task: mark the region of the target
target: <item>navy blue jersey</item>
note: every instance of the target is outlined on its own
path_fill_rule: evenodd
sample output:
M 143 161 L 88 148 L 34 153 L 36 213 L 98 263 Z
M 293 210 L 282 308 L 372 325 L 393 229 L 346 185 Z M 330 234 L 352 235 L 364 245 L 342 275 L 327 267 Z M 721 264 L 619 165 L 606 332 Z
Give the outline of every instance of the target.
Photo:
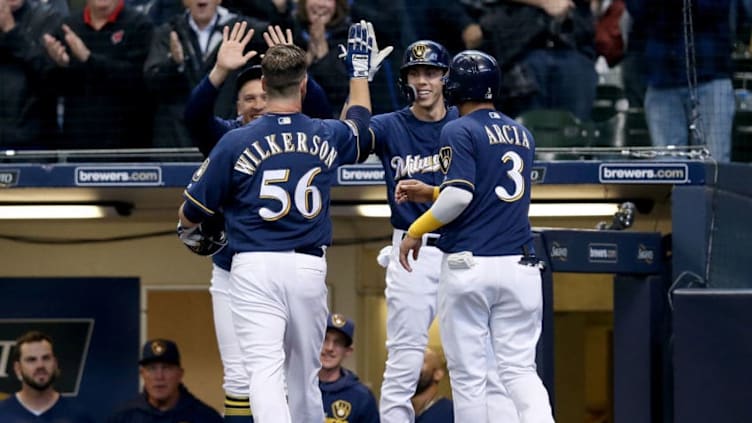
M 441 398 L 415 417 L 415 423 L 453 423 L 454 421 L 453 406 L 452 401 L 446 398 Z
M 332 228 L 329 216 L 330 189 L 336 179 L 336 169 L 338 165 L 354 163 L 366 157 L 371 147 L 371 137 L 357 137 L 353 124 L 335 120 L 312 119 L 301 113 L 289 114 L 267 114 L 240 128 L 229 132 L 224 136 L 194 175 L 184 194 L 186 201 L 183 211 L 188 220 L 200 222 L 221 208 L 225 214 L 231 249 L 236 252 L 263 251 L 285 251 L 302 248 L 313 248 L 331 244 Z
M 521 254 L 523 246 L 531 245 L 532 237 L 528 215 L 531 191 L 531 170 L 535 147 L 534 139 L 529 131 L 511 118 L 495 110 L 485 109 L 476 111 L 447 124 L 441 133 L 442 147 L 439 154 L 444 162 L 442 166 L 446 173 L 442 188 L 451 186 L 467 190 L 474 194 L 471 202 L 458 218 L 443 227 L 437 246 L 446 253 L 469 251 L 478 256 L 495 256 Z
M 440 171 L 438 156 L 440 133 L 445 124 L 457 118 L 459 114 L 455 107 L 451 107 L 443 119 L 436 122 L 420 121 L 407 107 L 398 111 L 371 117 L 371 127 L 375 140 L 375 153 L 379 158 L 384 168 L 387 197 L 391 210 L 391 223 L 394 228 L 407 230 L 412 222 L 420 216 L 430 207 L 430 203 L 408 203 L 397 205 L 394 199 L 394 190 L 397 182 L 402 179 L 416 179 L 436 187 L 441 183 L 443 175 Z
M 334 382 L 320 382 L 319 384 L 322 395 L 322 400 L 326 417 L 325 423 L 379 423 L 379 413 L 377 403 L 371 391 L 361 382 L 355 374 L 345 368 L 341 369 L 342 376 Z
M 91 423 L 95 421 L 83 411 L 74 405 L 71 399 L 61 396 L 55 404 L 48 410 L 37 416 L 26 409 L 18 400 L 15 394 L 0 403 L 0 422 L 7 423 Z

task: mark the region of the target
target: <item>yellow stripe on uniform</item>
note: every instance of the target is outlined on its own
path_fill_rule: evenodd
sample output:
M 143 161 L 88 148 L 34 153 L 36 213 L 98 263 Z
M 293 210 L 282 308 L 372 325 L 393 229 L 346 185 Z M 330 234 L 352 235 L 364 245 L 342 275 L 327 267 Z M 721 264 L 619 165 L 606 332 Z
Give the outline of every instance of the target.
M 430 209 L 413 222 L 407 232 L 410 237 L 415 238 L 421 238 L 424 234 L 436 231 L 439 228 L 445 224 L 437 220 Z
M 249 397 L 238 397 L 227 395 L 226 394 L 224 404 L 224 416 L 251 416 L 252 414 L 250 407 Z
M 212 216 L 216 213 L 215 212 L 205 206 L 193 197 L 186 191 L 188 190 L 184 190 L 184 196 L 194 204 L 200 208 L 205 212 L 211 216 Z

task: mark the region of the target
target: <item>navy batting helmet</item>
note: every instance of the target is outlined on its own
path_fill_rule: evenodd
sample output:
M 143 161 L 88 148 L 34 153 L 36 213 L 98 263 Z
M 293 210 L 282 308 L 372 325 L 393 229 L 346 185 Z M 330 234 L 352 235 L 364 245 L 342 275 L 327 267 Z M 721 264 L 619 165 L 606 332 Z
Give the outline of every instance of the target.
M 500 83 L 500 73 L 497 62 L 493 57 L 483 52 L 475 50 L 467 50 L 457 54 L 452 60 L 448 72 L 444 80 L 444 97 L 450 105 L 455 105 L 461 102 L 473 100 L 478 101 L 492 101 L 497 97 Z
M 408 85 L 407 80 L 407 72 L 409 68 L 420 65 L 425 66 L 437 67 L 446 71 L 449 67 L 451 57 L 448 51 L 440 44 L 436 42 L 428 40 L 419 40 L 409 45 L 405 51 L 400 72 L 399 85 L 401 90 L 411 104 L 415 98 L 414 88 Z

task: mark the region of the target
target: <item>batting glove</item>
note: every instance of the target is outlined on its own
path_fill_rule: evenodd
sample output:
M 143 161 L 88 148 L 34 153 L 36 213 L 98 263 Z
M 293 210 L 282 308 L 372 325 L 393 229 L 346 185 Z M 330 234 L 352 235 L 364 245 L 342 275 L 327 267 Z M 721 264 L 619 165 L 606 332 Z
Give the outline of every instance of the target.
M 223 226 L 210 219 L 203 223 L 189 228 L 181 226 L 179 221 L 177 227 L 177 234 L 179 238 L 193 253 L 204 256 L 210 256 L 215 254 L 222 250 L 227 244 L 227 239 Z M 223 221 L 224 219 L 216 219 Z
M 380 68 L 383 62 L 390 54 L 393 50 L 393 46 L 386 46 L 383 50 L 379 50 L 376 38 L 376 34 L 374 30 L 371 22 L 366 22 L 368 33 L 372 40 L 371 57 L 369 65 L 369 72 L 368 81 L 372 82 L 376 74 Z
M 347 46 L 347 48 L 339 44 L 340 53 L 339 57 L 344 60 L 350 78 L 369 78 L 370 70 L 372 48 L 374 39 L 369 35 L 368 27 L 365 21 L 350 25 Z

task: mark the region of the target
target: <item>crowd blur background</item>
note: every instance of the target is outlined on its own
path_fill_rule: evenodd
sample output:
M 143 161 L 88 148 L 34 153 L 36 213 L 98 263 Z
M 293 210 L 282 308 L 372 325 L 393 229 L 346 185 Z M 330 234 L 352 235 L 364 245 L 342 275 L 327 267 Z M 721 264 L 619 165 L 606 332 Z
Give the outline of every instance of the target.
M 716 161 L 749 161 L 752 157 L 752 97 L 748 89 L 752 78 L 750 0 L 545 0 L 207 0 L 0 0 L 0 149 L 25 150 L 187 148 L 194 147 L 183 122 L 183 107 L 190 92 L 214 65 L 223 27 L 244 19 L 257 33 L 248 48 L 262 52 L 266 47 L 260 34 L 270 24 L 293 29 L 295 42 L 307 50 L 310 74 L 322 86 L 336 116 L 348 93 L 344 66 L 337 57 L 337 45 L 344 42 L 349 22 L 364 19 L 374 22 L 380 45 L 396 47 L 372 84 L 374 113 L 390 112 L 406 105 L 397 82 L 404 47 L 420 38 L 441 42 L 452 54 L 468 48 L 484 50 L 496 56 L 502 70 L 502 93 L 497 107 L 531 127 L 541 147 L 641 147 L 707 143 Z M 215 105 L 216 114 L 226 119 L 235 117 L 234 78 L 229 78 Z

